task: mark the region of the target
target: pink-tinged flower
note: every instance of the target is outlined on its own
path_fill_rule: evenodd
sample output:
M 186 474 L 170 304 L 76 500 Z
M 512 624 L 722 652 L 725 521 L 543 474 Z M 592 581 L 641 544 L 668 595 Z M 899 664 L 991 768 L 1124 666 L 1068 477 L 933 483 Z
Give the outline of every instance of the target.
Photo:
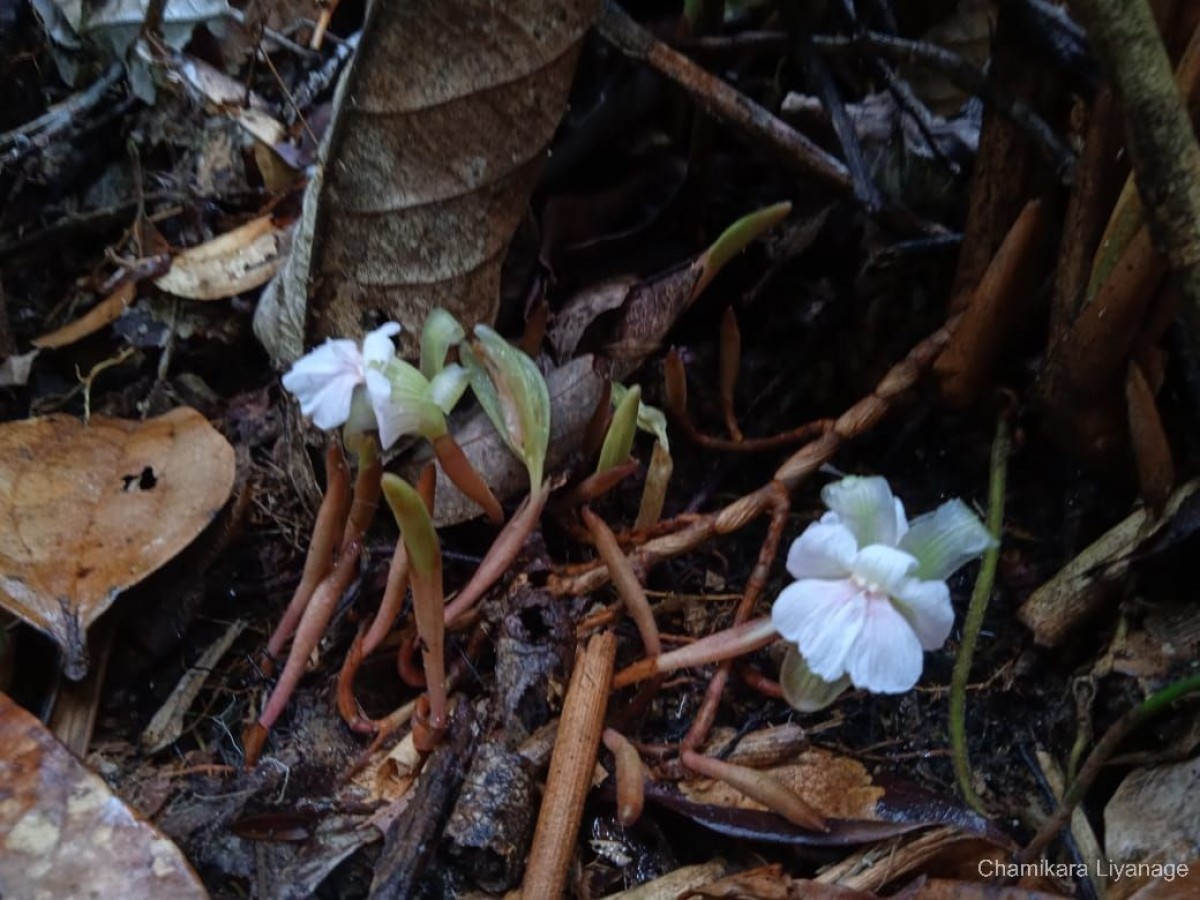
M 366 373 L 369 369 L 381 368 L 395 356 L 395 349 L 392 338 L 402 330 L 398 323 L 389 322 L 365 336 L 361 349 L 357 343 L 348 339 L 330 339 L 296 361 L 282 379 L 283 386 L 298 399 L 303 414 L 310 417 L 318 428 L 326 430 L 345 424 L 349 418 L 355 389 L 367 383 Z M 377 396 L 377 391 L 371 391 L 372 406 L 377 407 L 380 401 L 387 402 L 387 395 Z
M 994 544 L 994 539 L 966 504 L 954 499 L 908 523 L 903 506 L 882 477 L 848 477 L 824 487 L 821 497 L 830 510 L 801 534 L 788 551 L 787 568 L 797 580 L 780 593 L 772 609 L 772 624 L 794 646 L 784 664 L 780 682 L 791 704 L 805 712 L 827 705 L 848 684 L 877 693 L 901 693 L 912 689 L 921 674 L 924 652 L 943 646 L 955 619 L 945 578 Z

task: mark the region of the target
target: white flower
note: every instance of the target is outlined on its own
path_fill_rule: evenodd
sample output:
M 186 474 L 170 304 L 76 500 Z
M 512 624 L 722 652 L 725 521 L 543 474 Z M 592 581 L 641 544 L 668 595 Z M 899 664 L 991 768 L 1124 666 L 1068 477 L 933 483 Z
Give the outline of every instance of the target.
M 360 386 L 367 386 L 371 404 L 378 418 L 379 411 L 389 403 L 390 390 L 382 394 L 377 383 L 375 391 L 369 388 L 367 373 L 383 367 L 396 356 L 392 338 L 402 330 L 398 323 L 389 322 L 365 336 L 361 350 L 357 343 L 348 339 L 330 339 L 296 361 L 282 379 L 283 387 L 298 398 L 303 415 L 310 416 L 317 427 L 328 430 L 345 424 L 350 415 L 354 392 Z M 384 448 L 391 445 L 381 434 Z
M 954 618 L 946 577 L 994 544 L 994 539 L 971 510 L 957 499 L 908 523 L 903 506 L 882 477 L 848 477 L 823 488 L 822 498 L 830 511 L 801 534 L 788 551 L 787 569 L 798 580 L 781 592 L 772 609 L 772 622 L 783 637 L 794 644 L 801 658 L 786 661 L 781 686 L 796 708 L 813 709 L 804 697 L 812 692 L 810 673 L 827 683 L 847 679 L 858 688 L 881 693 L 901 693 L 913 688 L 921 673 L 924 651 L 940 648 L 950 633 Z

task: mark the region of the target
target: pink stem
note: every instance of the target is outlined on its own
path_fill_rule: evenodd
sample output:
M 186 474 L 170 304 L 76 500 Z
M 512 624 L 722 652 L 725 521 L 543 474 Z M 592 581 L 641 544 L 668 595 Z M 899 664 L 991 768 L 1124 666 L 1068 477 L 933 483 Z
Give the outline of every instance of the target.
M 304 672 L 309 656 L 316 647 L 335 611 L 338 601 L 352 579 L 361 549 L 361 541 L 353 540 L 344 547 L 332 570 L 316 590 L 301 619 L 284 668 L 258 720 L 258 724 L 268 730 L 279 717 Z
M 332 567 L 334 554 L 346 520 L 349 504 L 349 478 L 345 459 L 337 440 L 331 440 L 326 453 L 326 491 L 315 522 L 301 580 L 284 614 L 269 639 L 266 652 L 269 660 L 277 659 L 293 633 L 315 590 Z
M 763 617 L 715 633 L 697 641 L 656 657 L 644 659 L 617 673 L 613 680 L 614 689 L 628 686 L 653 676 L 664 674 L 683 668 L 688 668 L 727 660 L 762 648 L 773 642 L 779 636 L 769 617 Z
M 444 621 L 450 623 L 465 614 L 504 573 L 516 558 L 526 539 L 538 522 L 550 492 L 547 482 L 530 495 L 500 532 L 469 582 L 445 608 Z

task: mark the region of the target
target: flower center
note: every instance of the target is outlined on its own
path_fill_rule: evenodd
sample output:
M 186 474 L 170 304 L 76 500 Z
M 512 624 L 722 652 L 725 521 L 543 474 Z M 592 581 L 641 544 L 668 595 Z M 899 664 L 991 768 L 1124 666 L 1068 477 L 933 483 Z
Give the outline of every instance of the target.
M 882 588 L 879 584 L 857 573 L 852 573 L 850 577 L 851 583 L 860 588 L 869 595 L 869 599 L 878 599 L 887 596 L 887 591 Z

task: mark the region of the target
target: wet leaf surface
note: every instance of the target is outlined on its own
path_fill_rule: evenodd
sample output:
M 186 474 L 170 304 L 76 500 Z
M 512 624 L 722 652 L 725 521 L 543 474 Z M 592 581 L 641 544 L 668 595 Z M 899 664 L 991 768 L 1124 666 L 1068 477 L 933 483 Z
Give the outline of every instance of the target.
M 178 848 L 110 792 L 102 780 L 59 744 L 32 715 L 0 692 L 0 810 L 0 895 L 7 897 L 51 897 L 64 899 L 92 897 L 148 897 L 207 898 L 208 894 Z

